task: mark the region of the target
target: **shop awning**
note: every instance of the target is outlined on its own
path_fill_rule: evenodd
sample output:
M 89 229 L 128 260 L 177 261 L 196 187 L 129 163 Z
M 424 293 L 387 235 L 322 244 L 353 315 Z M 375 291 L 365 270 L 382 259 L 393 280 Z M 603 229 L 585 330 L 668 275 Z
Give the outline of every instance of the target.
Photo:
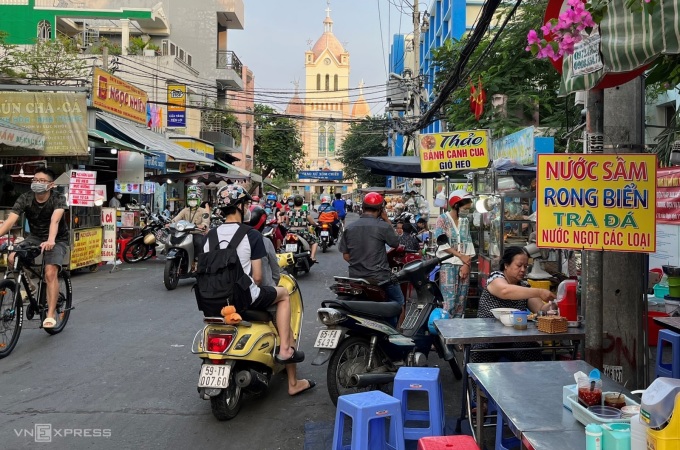
M 247 176 L 254 182 L 258 183 L 262 183 L 262 177 L 259 175 L 233 165 L 220 159 L 216 159 L 216 163 L 221 166 L 227 169 L 232 173 L 236 173 Z
M 13 124 L 8 121 L 0 119 L 0 148 L 4 147 L 19 148 L 38 150 L 45 150 L 45 136 L 35 131 Z
M 163 153 L 170 157 L 177 162 L 192 162 L 204 165 L 213 165 L 214 161 L 199 155 L 179 145 L 174 143 L 170 140 L 141 126 L 112 117 L 101 113 L 97 113 L 97 120 L 107 134 L 111 134 L 124 140 L 130 140 L 153 151 L 158 151 Z
M 419 157 L 415 156 L 386 156 L 384 157 L 363 157 L 362 161 L 365 166 L 370 169 L 370 172 L 377 175 L 392 176 L 396 176 L 408 178 L 440 178 L 444 175 L 454 175 L 470 171 L 464 171 L 434 172 L 422 172 Z
M 108 147 L 124 150 L 137 152 L 149 156 L 156 156 L 152 152 L 142 149 L 128 142 L 123 141 L 102 131 L 94 129 L 88 129 L 88 135 L 90 139 L 104 144 Z
M 157 182 L 162 184 L 170 180 L 173 182 L 184 181 L 191 181 L 196 180 L 201 183 L 208 184 L 212 183 L 241 181 L 247 181 L 249 177 L 239 174 L 227 174 L 214 172 L 200 171 L 193 171 L 195 172 L 177 173 L 170 173 L 159 175 L 155 175 L 147 177 L 147 180 Z
M 390 195 L 403 194 L 405 190 L 401 189 L 382 187 L 367 187 L 365 188 L 360 188 L 355 191 L 361 194 L 364 194 L 372 192 L 378 193 L 384 195 Z

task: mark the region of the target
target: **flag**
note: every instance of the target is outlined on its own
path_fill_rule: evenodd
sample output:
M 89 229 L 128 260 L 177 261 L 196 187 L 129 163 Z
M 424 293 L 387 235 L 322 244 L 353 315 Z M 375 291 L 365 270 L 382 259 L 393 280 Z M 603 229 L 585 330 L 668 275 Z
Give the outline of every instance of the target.
M 151 105 L 148 103 L 147 102 L 146 109 L 146 117 L 147 127 L 150 128 L 152 127 L 152 120 Z
M 471 111 L 475 115 L 475 119 L 479 121 L 483 113 L 484 104 L 486 100 L 486 93 L 483 88 L 481 78 L 479 78 L 477 88 L 471 82 L 470 107 Z

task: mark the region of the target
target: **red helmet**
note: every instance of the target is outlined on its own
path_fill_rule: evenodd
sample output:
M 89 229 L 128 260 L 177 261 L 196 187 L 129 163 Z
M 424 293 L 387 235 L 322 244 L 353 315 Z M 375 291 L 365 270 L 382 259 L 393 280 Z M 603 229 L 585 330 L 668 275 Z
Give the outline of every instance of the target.
M 363 205 L 377 208 L 383 205 L 384 201 L 383 197 L 380 194 L 373 192 L 366 194 L 363 200 Z
M 449 206 L 453 207 L 456 204 L 461 201 L 465 199 L 471 199 L 472 195 L 468 192 L 464 190 L 455 190 L 450 194 L 448 202 Z
M 260 197 L 258 196 L 252 196 L 252 201 L 254 202 L 258 202 L 260 201 Z

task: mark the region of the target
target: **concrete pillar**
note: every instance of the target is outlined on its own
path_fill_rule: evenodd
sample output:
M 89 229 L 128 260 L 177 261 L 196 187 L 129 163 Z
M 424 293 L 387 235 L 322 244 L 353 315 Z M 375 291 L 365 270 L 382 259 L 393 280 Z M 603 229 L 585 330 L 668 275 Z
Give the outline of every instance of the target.
M 129 39 L 129 34 L 130 28 L 129 30 L 130 19 L 121 19 L 121 51 L 122 55 L 128 55 Z

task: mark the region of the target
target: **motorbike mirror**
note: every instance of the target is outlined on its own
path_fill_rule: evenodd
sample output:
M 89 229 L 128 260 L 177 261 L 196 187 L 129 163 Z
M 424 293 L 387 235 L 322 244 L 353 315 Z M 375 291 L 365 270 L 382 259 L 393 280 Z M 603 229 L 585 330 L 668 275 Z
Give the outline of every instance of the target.
M 443 235 L 438 236 L 436 240 L 436 244 L 439 245 L 448 245 L 449 243 L 448 237 L 446 235 L 442 234 Z
M 202 216 L 203 219 L 209 219 L 210 217 L 211 216 L 207 213 L 204 213 Z

